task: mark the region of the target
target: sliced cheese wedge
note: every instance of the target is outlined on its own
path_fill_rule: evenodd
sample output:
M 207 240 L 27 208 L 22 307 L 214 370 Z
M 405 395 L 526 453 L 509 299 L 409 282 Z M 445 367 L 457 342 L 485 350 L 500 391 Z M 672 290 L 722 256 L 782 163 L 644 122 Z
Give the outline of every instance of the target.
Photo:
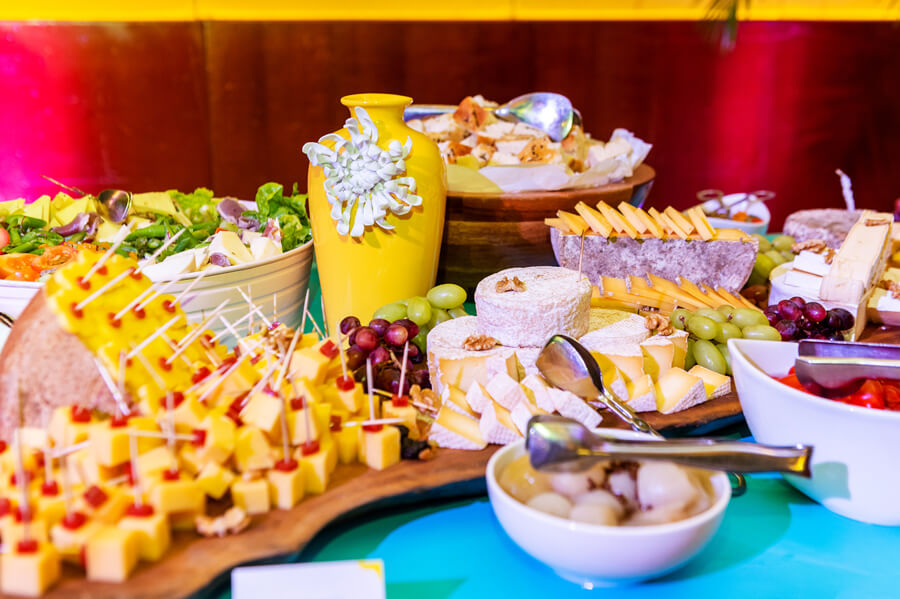
M 647 232 L 656 238 L 663 238 L 663 231 L 659 224 L 645 211 L 641 208 L 633 207 L 634 212 L 645 224 Z
M 563 416 L 580 422 L 590 429 L 596 428 L 601 423 L 602 418 L 598 412 L 580 398 L 573 394 L 567 391 L 551 388 L 550 393 L 555 405 L 557 411 Z
M 429 439 L 437 443 L 439 447 L 451 449 L 479 450 L 484 448 L 487 444 L 481 434 L 478 421 L 454 411 L 446 407 L 442 407 L 429 432 Z
M 630 224 L 613 208 L 604 202 L 600 201 L 597 206 L 599 210 L 617 232 L 627 235 L 633 238 L 638 236 L 638 234 L 634 227 Z
M 621 349 L 611 350 L 601 353 L 591 351 L 592 355 L 596 358 L 602 370 L 604 371 L 612 367 L 618 368 L 622 373 L 627 381 L 631 381 L 641 377 L 645 374 L 643 367 L 643 354 L 639 347 L 636 350 L 632 347 L 626 347 Z
M 618 207 L 619 211 L 623 216 L 634 228 L 640 234 L 648 233 L 649 229 L 646 222 L 639 217 L 634 207 L 630 204 L 624 201 L 619 203 Z
M 725 375 L 720 374 L 705 368 L 699 365 L 695 365 L 688 371 L 688 373 L 699 378 L 703 381 L 706 393 L 708 399 L 713 399 L 728 394 L 731 390 L 731 378 Z
M 657 335 L 646 340 L 640 344 L 643 356 L 643 371 L 655 381 L 673 367 L 674 362 L 675 348 L 674 344 L 667 338 Z
M 490 396 L 482 384 L 476 381 L 470 386 L 468 391 L 466 394 L 466 402 L 472 410 L 480 414 L 484 411 L 489 404 L 493 402 Z
M 579 202 L 574 208 L 578 213 L 587 223 L 593 231 L 604 237 L 609 237 L 613 230 L 611 225 L 603 215 L 583 202 Z
M 635 380 L 628 385 L 628 398 L 627 403 L 635 412 L 642 412 L 655 411 L 657 408 L 656 390 L 652 379 L 649 374 Z
M 703 211 L 698 205 L 688 210 L 687 214 L 690 221 L 694 228 L 700 236 L 702 240 L 707 241 L 712 239 L 715 235 L 715 230 L 708 221 Z
M 528 401 L 518 382 L 505 373 L 501 372 L 492 377 L 485 387 L 487 392 L 493 400 L 508 410 L 512 410 L 520 401 Z
M 462 414 L 475 419 L 479 419 L 479 414 L 470 408 L 466 399 L 466 395 L 458 388 L 454 386 L 444 387 L 441 396 L 442 404 Z
M 524 436 L 527 432 L 527 425 L 532 416 L 540 414 L 548 414 L 548 412 L 539 408 L 527 400 L 518 404 L 510 413 L 511 418 L 518 431 Z
M 664 214 L 680 229 L 686 234 L 688 235 L 692 233 L 695 227 L 692 224 L 682 213 L 671 206 L 669 206 L 664 210 Z
M 486 442 L 503 445 L 511 443 L 519 439 L 520 437 L 510 416 L 509 411 L 494 402 L 490 402 L 483 412 L 479 422 L 479 429 L 482 436 Z
M 587 223 L 581 216 L 561 210 L 557 210 L 557 215 L 566 225 L 572 233 L 580 236 L 589 228 Z
M 549 391 L 550 387 L 540 375 L 530 374 L 523 379 L 520 384 L 527 398 L 540 408 L 548 412 L 555 411 L 555 406 L 550 396 Z
M 673 366 L 684 369 L 687 353 L 689 336 L 688 332 L 681 330 L 675 330 L 672 334 L 665 337 L 667 339 L 674 345 L 675 349 L 673 357 Z
M 700 378 L 690 374 L 679 368 L 672 368 L 655 383 L 657 399 L 657 410 L 664 414 L 668 414 L 681 411 L 702 403 L 707 400 L 705 387 L 703 382 Z

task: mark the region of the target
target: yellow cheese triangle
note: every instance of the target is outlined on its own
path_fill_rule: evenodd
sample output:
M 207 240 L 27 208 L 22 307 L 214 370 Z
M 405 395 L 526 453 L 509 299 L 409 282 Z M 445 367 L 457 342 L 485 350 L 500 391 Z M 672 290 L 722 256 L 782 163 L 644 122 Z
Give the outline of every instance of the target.
M 625 234 L 633 238 L 638 236 L 637 231 L 613 208 L 604 202 L 600 201 L 597 206 L 599 210 L 617 232 Z
M 586 221 L 593 231 L 605 237 L 609 237 L 612 232 L 612 226 L 603 215 L 583 202 L 579 202 L 575 207 L 576 212 Z
M 637 214 L 634 207 L 623 200 L 618 206 L 619 211 L 624 217 L 634 228 L 639 233 L 648 233 L 648 228 L 646 224 Z
M 668 205 L 664 212 L 678 227 L 687 234 L 693 233 L 694 228 L 691 222 L 679 211 Z
M 572 231 L 568 228 L 563 220 L 559 218 L 545 218 L 544 221 L 545 225 L 558 229 L 562 234 L 568 234 Z
M 633 210 L 637 217 L 645 223 L 646 231 L 656 238 L 662 238 L 664 233 L 658 223 L 645 211 L 642 208 L 634 207 Z
M 588 228 L 587 223 L 578 215 L 567 212 L 566 211 L 558 210 L 557 215 L 575 235 L 582 235 Z
M 705 215 L 700 207 L 696 206 L 688 210 L 688 216 L 694 228 L 698 233 L 703 241 L 707 241 L 712 239 L 715 235 L 715 231 L 708 221 Z

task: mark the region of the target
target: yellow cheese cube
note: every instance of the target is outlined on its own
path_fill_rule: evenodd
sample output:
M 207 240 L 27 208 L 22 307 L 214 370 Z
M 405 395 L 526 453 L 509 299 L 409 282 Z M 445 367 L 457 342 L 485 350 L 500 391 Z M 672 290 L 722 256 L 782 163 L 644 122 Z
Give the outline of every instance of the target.
M 411 439 L 415 440 L 419 438 L 419 431 L 416 423 L 418 415 L 418 411 L 413 406 L 408 404 L 404 406 L 395 406 L 392 400 L 388 400 L 382 404 L 382 418 L 398 418 L 403 420 L 402 425 L 407 427 L 409 431 L 409 435 Z M 466 403 L 466 409 L 469 409 Z
M 91 485 L 75 498 L 75 509 L 84 513 L 90 518 L 101 523 L 113 525 L 120 519 L 133 500 L 132 495 L 121 488 L 105 485 Z
M 400 431 L 394 426 L 383 426 L 380 431 L 371 432 L 363 429 L 360 441 L 362 460 L 368 467 L 377 470 L 382 470 L 400 461 Z
M 306 348 L 295 350 L 290 362 L 291 366 L 291 374 L 296 377 L 305 377 L 314 385 L 318 385 L 322 383 L 331 360 L 314 346 Z
M 136 432 L 152 432 L 157 433 L 162 431 L 153 416 L 137 416 L 128 419 L 128 424 L 129 428 Z M 165 443 L 163 439 L 151 437 L 147 437 L 137 436 L 137 449 L 139 454 L 142 454 Z
M 234 461 L 240 471 L 244 472 L 271 468 L 274 464 L 271 447 L 263 431 L 255 427 L 245 425 L 238 428 L 235 439 Z
M 87 439 L 94 421 L 92 417 L 86 422 L 73 421 L 73 412 L 80 416 L 83 412 L 84 408 L 80 408 L 75 406 L 64 406 L 53 409 L 48 427 L 48 432 L 55 445 L 62 446 L 78 443 Z
M 280 417 L 283 406 L 282 400 L 266 392 L 258 392 L 250 396 L 241 413 L 241 419 L 245 424 L 254 426 L 262 431 L 272 440 L 280 439 L 280 432 L 281 428 Z
M 727 394 L 731 391 L 731 378 L 705 368 L 699 365 L 695 365 L 687 372 L 690 374 L 699 378 L 703 381 L 708 400 Z
M 264 477 L 253 480 L 238 479 L 231 485 L 231 493 L 234 504 L 242 509 L 249 515 L 261 514 L 269 511 L 270 506 L 269 483 Z
M 178 480 L 169 480 L 165 476 L 151 485 L 148 494 L 150 504 L 160 513 L 167 514 L 178 512 L 203 512 L 205 508 L 205 494 L 196 481 L 182 475 Z
M 341 424 L 338 430 L 336 427 L 331 429 L 331 436 L 336 446 L 336 453 L 341 464 L 349 464 L 358 460 L 359 452 L 359 434 L 355 427 L 348 428 Z
M 172 531 L 187 531 L 192 532 L 196 530 L 196 518 L 204 514 L 202 512 L 192 511 L 183 511 L 168 514 L 168 521 L 171 527 Z
M 700 378 L 690 374 L 679 368 L 672 368 L 655 383 L 657 402 L 657 411 L 666 414 L 683 410 L 707 401 L 707 397 L 704 383 Z
M 93 424 L 90 430 L 90 441 L 96 463 L 106 467 L 111 467 L 126 463 L 130 458 L 128 427 L 115 427 L 111 425 L 111 420 Z
M 0 522 L 0 533 L 5 547 L 12 547 L 16 543 L 24 538 L 24 527 L 21 521 L 17 518 L 3 518 Z M 29 523 L 29 537 L 45 543 L 50 540 L 49 532 L 49 528 L 46 521 L 34 515 Z
M 172 416 L 178 433 L 190 434 L 193 430 L 199 428 L 208 413 L 208 408 L 203 404 L 199 402 L 196 396 L 190 395 L 182 400 L 174 409 Z M 168 421 L 170 417 L 166 409 L 162 409 L 158 415 L 159 419 Z
M 138 531 L 111 526 L 103 526 L 88 539 L 85 548 L 86 576 L 88 580 L 106 582 L 122 582 L 126 580 L 137 565 L 140 544 Z
M 171 468 L 176 464 L 176 460 L 169 450 L 168 446 L 162 445 L 154 448 L 139 456 L 136 461 L 138 473 L 139 477 L 146 478 Z
M 81 551 L 88 539 L 98 530 L 102 527 L 100 522 L 90 519 L 85 519 L 81 525 L 76 528 L 70 528 L 61 523 L 57 524 L 51 528 L 50 537 L 53 544 L 61 553 L 62 557 L 68 561 L 79 565 L 81 561 Z M 83 518 L 83 514 L 77 513 Z
M 223 465 L 234 451 L 235 444 L 236 426 L 232 419 L 220 413 L 211 413 L 201 424 L 200 428 L 205 434 L 204 443 L 197 451 L 198 457 L 205 462 L 212 461 Z
M 367 397 L 363 390 L 362 384 L 354 382 L 352 387 L 345 390 L 340 385 L 340 379 L 337 379 L 335 383 L 339 404 L 343 408 L 349 412 L 354 414 L 360 411 L 363 407 L 367 405 Z
M 269 486 L 269 495 L 273 506 L 282 509 L 291 509 L 303 499 L 304 489 L 303 469 L 297 461 L 292 461 L 293 469 L 283 470 L 276 467 L 270 470 L 266 474 Z
M 304 408 L 296 410 L 290 411 L 287 416 L 287 420 L 291 443 L 293 445 L 300 445 L 312 440 L 318 440 L 321 435 L 318 420 L 313 413 L 314 409 L 309 403 Z
M 307 493 L 318 494 L 324 492 L 328 485 L 331 473 L 335 469 L 337 461 L 337 451 L 334 443 L 330 438 L 321 440 L 318 450 L 312 453 L 303 454 L 303 447 L 297 449 L 294 456 L 303 470 L 304 488 Z
M 146 516 L 127 515 L 121 519 L 117 526 L 126 531 L 132 531 L 137 534 L 138 544 L 138 554 L 141 559 L 147 561 L 156 561 L 164 555 L 170 546 L 171 540 L 170 526 L 165 514 L 154 512 Z
M 55 525 L 62 519 L 65 514 L 65 500 L 62 493 L 50 494 L 42 494 L 37 497 L 34 507 L 37 517 L 47 522 L 48 527 L 52 528 Z
M 219 464 L 215 462 L 207 462 L 200 471 L 197 476 L 196 481 L 201 490 L 211 498 L 216 499 L 220 499 L 225 493 L 234 481 L 235 477 L 234 473 L 228 468 L 224 468 Z
M 8 549 L 0 556 L 0 589 L 4 594 L 13 595 L 36 597 L 41 595 L 57 582 L 61 574 L 61 562 L 59 554 L 52 544 L 45 542 L 39 543 L 36 551 L 25 553 L 9 549 L 9 541 L 3 540 Z
M 306 377 L 300 376 L 292 379 L 292 384 L 295 396 L 301 398 L 306 402 L 321 402 L 323 398 L 319 388 Z
M 184 444 L 178 451 L 178 467 L 188 474 L 192 476 L 196 475 L 200 470 L 204 463 L 198 455 L 196 446 L 192 444 Z

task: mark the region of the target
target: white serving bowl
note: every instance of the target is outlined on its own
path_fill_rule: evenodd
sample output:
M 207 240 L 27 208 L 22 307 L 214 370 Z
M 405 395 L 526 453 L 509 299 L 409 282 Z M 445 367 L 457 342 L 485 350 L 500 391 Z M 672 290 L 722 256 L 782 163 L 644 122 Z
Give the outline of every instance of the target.
M 831 511 L 852 519 L 870 523 L 895 526 L 900 525 L 900 480 L 897 476 L 897 461 L 900 454 L 900 413 L 852 406 L 811 395 L 779 383 L 772 376 L 784 376 L 794 364 L 798 349 L 797 343 L 736 339 L 728 342 L 735 382 L 745 418 L 754 437 L 760 443 L 779 445 L 809 444 L 813 446 L 811 480 L 789 475 L 784 476 L 793 486 Z
M 514 542 L 533 557 L 551 567 L 559 575 L 586 588 L 632 583 L 660 576 L 679 568 L 699 553 L 718 529 L 731 495 L 731 486 L 724 473 L 713 473 L 711 480 L 717 498 L 708 510 L 682 521 L 660 525 L 625 527 L 596 525 L 577 522 L 551 515 L 527 506 L 508 494 L 499 484 L 499 475 L 512 461 L 525 453 L 524 439 L 496 451 L 487 465 L 486 474 L 488 493 L 494 511 L 502 527 Z M 626 439 L 641 439 L 648 435 L 614 429 L 603 429 L 603 433 Z
M 756 196 L 751 195 L 750 199 L 730 210 L 731 215 L 738 211 L 745 210 L 749 215 L 761 218 L 762 222 L 746 222 L 714 217 L 708 217 L 710 224 L 716 228 L 730 228 L 739 229 L 749 234 L 758 234 L 765 235 L 771 220 L 771 213 L 764 202 L 756 202 L 747 208 L 746 204 Z M 743 193 L 735 193 L 722 196 L 722 201 L 726 206 L 730 206 L 744 199 L 747 194 Z M 705 212 L 714 210 L 720 206 L 714 199 L 702 204 L 702 208 Z
M 225 267 L 209 273 L 191 290 L 190 295 L 196 297 L 184 306 L 188 318 L 195 322 L 203 320 L 205 314 L 209 313 L 224 301 L 229 301 L 221 314 L 232 324 L 247 314 L 248 304 L 237 289 L 243 290 L 261 310 L 270 321 L 274 319 L 276 308 L 278 321 L 293 327 L 300 325 L 303 302 L 308 284 L 313 254 L 312 241 L 281 255 L 248 264 Z M 0 281 L 0 311 L 17 318 L 32 298 L 42 287 L 43 283 Z M 176 295 L 198 277 L 200 273 L 190 273 L 174 278 L 179 282 L 170 288 L 169 293 Z M 223 331 L 226 327 L 217 319 L 208 327 L 217 332 Z M 247 334 L 249 321 L 245 321 L 234 328 L 242 335 Z M 236 341 L 229 333 L 222 337 L 223 342 L 230 345 Z M 314 305 L 309 308 L 317 317 L 317 321 L 322 324 Z M 257 316 L 253 322 L 261 322 Z

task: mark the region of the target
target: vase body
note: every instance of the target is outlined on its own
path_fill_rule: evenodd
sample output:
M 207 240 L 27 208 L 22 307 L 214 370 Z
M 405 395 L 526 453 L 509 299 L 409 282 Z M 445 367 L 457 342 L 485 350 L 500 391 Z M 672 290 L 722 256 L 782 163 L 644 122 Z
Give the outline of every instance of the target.
M 384 150 L 393 139 L 404 145 L 410 139 L 413 147 L 405 160 L 406 171 L 403 176 L 415 178 L 416 192 L 422 199 L 422 203 L 403 215 L 388 213 L 386 219 L 395 229 L 387 230 L 377 225 L 368 226 L 360 237 L 339 233 L 324 189 L 325 173 L 322 167 L 310 165 L 308 177 L 309 209 L 316 258 L 329 330 L 335 334 L 341 319 L 350 315 L 356 316 L 365 324 L 382 305 L 414 296 L 423 296 L 435 283 L 444 226 L 446 194 L 446 169 L 436 143 L 424 135 L 408 127 L 403 120 L 403 109 L 413 101 L 410 97 L 388 94 L 358 94 L 342 98 L 341 102 L 350 109 L 351 116 L 357 118 L 356 107 L 363 107 L 378 129 L 377 145 Z M 350 140 L 348 129 L 341 129 L 335 133 Z

